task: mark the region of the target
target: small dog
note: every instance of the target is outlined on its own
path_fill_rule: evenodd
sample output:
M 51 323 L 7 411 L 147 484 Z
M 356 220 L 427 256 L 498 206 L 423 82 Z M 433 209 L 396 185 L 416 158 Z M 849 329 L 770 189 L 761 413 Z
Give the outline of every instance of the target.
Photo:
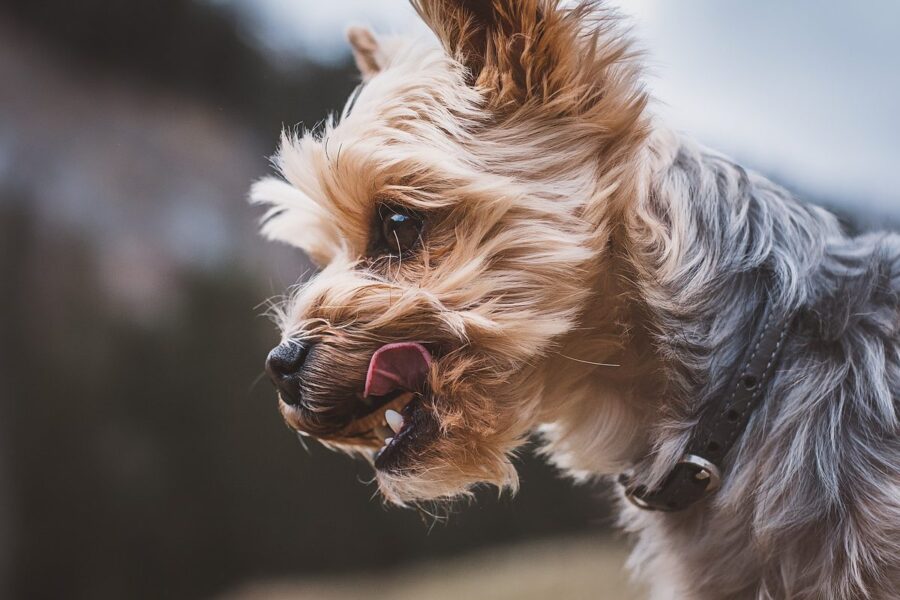
M 459 497 L 481 482 L 515 490 L 518 480 L 510 458 L 536 432 L 550 461 L 579 481 L 621 474 L 621 523 L 638 538 L 630 566 L 651 576 L 654 598 L 896 599 L 900 593 L 900 235 L 848 236 L 831 213 L 797 201 L 781 187 L 666 129 L 649 111 L 638 57 L 613 10 L 597 1 L 564 6 L 557 0 L 414 0 L 416 9 L 441 41 L 441 48 L 354 28 L 348 34 L 363 81 L 340 116 L 315 133 L 284 135 L 275 161 L 281 176 L 256 183 L 251 198 L 271 207 L 264 218 L 264 234 L 303 249 L 322 270 L 287 299 L 278 311 L 284 341 L 268 358 L 267 369 L 279 389 L 281 411 L 289 426 L 334 448 L 371 459 L 381 493 L 397 505 Z

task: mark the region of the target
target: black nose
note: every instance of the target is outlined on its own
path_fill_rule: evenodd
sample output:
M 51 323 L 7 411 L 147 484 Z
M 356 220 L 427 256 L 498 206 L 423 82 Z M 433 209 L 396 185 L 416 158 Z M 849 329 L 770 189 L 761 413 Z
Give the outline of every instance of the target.
M 310 345 L 296 340 L 288 340 L 275 348 L 270 352 L 266 360 L 266 372 L 280 392 L 283 401 L 294 406 L 300 402 L 300 371 L 308 355 Z

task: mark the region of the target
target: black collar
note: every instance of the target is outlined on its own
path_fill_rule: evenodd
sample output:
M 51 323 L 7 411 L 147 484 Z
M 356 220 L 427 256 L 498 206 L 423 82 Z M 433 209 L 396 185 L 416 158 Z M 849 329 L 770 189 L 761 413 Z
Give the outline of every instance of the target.
M 682 458 L 674 465 L 661 485 L 652 491 L 643 486 L 633 484 L 634 478 L 631 474 L 622 474 L 618 480 L 625 488 L 625 495 L 633 504 L 643 509 L 672 512 L 686 509 L 720 487 L 724 459 L 744 431 L 754 411 L 762 402 L 777 364 L 784 342 L 794 320 L 794 312 L 781 310 L 771 306 L 766 306 L 747 351 L 740 363 L 736 366 L 732 380 L 719 402 L 713 401 L 702 412 Z

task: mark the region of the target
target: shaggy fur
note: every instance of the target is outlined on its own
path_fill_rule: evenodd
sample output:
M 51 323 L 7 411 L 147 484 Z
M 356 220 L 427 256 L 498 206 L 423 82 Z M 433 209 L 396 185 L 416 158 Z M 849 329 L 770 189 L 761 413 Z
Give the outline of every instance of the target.
M 653 598 L 894 598 L 900 582 L 900 236 L 884 234 L 850 238 L 826 211 L 801 203 L 775 184 L 667 130 L 649 113 L 636 56 L 615 14 L 595 1 L 564 9 L 554 0 L 417 0 L 414 4 L 443 44 L 443 50 L 403 39 L 381 39 L 358 27 L 348 35 L 366 84 L 354 97 L 351 109 L 316 133 L 285 134 L 275 161 L 281 175 L 254 185 L 253 200 L 270 206 L 263 232 L 305 250 L 323 269 L 285 301 L 278 315 L 284 338 L 316 342 L 304 368 L 302 408 L 279 404 L 288 424 L 336 448 L 372 458 L 373 444 L 333 436 L 337 424 L 347 419 L 347 400 L 362 389 L 369 358 L 384 343 L 422 340 L 434 354 L 425 406 L 433 419 L 428 441 L 402 469 L 375 472 L 383 496 L 398 504 L 459 497 L 480 481 L 515 489 L 514 452 L 538 430 L 548 459 L 578 479 L 592 479 L 634 468 L 647 486 L 657 484 L 681 454 L 702 406 L 717 400 L 744 348 L 757 306 L 768 301 L 800 313 L 764 402 L 727 459 L 722 490 L 682 514 L 644 513 L 622 502 L 621 522 L 638 538 L 631 565 L 653 582 Z M 372 258 L 367 254 L 378 205 L 409 206 L 428 220 L 421 248 L 408 256 Z

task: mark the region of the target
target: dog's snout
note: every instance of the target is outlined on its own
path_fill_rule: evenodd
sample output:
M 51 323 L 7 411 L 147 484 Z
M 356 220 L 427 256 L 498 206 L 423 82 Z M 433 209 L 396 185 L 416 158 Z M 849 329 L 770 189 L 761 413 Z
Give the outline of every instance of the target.
M 284 402 L 291 405 L 298 404 L 300 400 L 300 371 L 309 353 L 310 345 L 296 340 L 289 340 L 272 349 L 266 360 L 266 371 L 269 376 L 279 391 Z
M 266 369 L 269 375 L 274 379 L 280 379 L 291 376 L 296 374 L 303 365 L 307 356 L 309 349 L 309 345 L 305 343 L 295 340 L 288 340 L 273 349 L 269 354 L 266 360 Z

